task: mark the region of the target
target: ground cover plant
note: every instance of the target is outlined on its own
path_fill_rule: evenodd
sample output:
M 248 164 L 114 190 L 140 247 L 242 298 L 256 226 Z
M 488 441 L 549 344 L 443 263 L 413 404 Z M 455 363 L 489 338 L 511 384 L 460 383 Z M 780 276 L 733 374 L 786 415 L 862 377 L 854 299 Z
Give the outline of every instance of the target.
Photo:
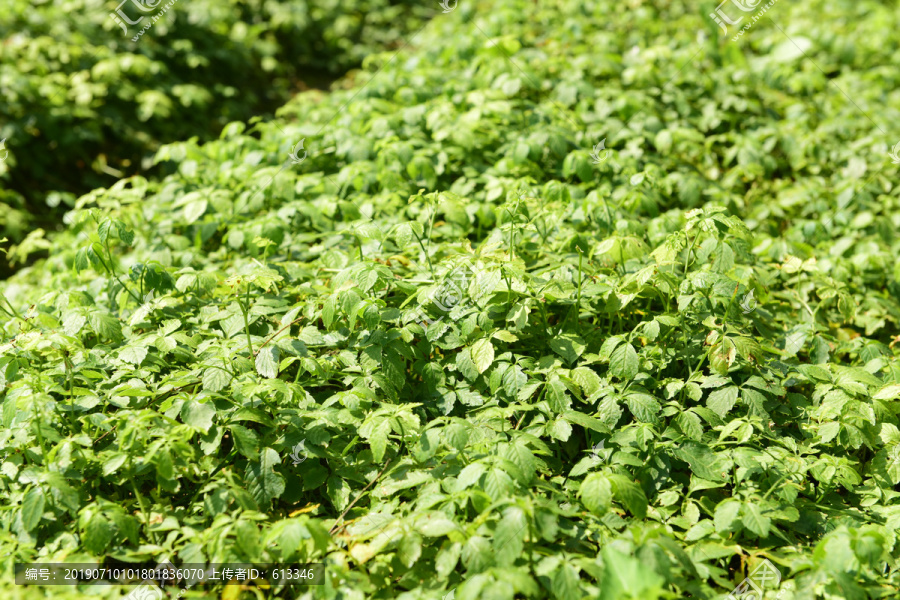
M 189 590 L 186 597 L 477 599 L 683 598 L 748 597 L 744 580 L 767 559 L 779 572 L 765 598 L 892 598 L 898 595 L 900 343 L 900 220 L 895 143 L 900 142 L 897 10 L 881 1 L 778 3 L 735 42 L 708 18 L 711 7 L 666 3 L 498 2 L 465 4 L 435 18 L 407 49 L 370 56 L 342 91 L 299 94 L 270 121 L 228 124 L 215 142 L 185 141 L 164 146 L 155 157 L 175 171 L 161 180 L 132 177 L 82 196 L 44 258 L 0 285 L 3 312 L 0 548 L 7 580 L 13 561 L 160 560 L 192 562 L 325 562 L 325 585 L 299 588 Z M 27 587 L 27 597 L 121 597 L 128 590 Z
M 419 30 L 427 18 L 440 10 L 417 3 L 385 0 L 310 2 L 267 2 L 248 0 L 174 2 L 128 0 L 111 3 L 104 0 L 47 1 L 11 0 L 4 5 L 4 18 L 0 23 L 0 137 L 5 141 L 0 173 L 0 235 L 19 241 L 36 228 L 55 229 L 63 210 L 71 207 L 76 196 L 129 175 L 148 173 L 160 144 L 197 136 L 202 141 L 215 138 L 227 122 L 270 114 L 297 91 L 312 88 L 327 89 L 334 79 L 359 65 L 364 57 L 377 50 L 392 48 L 396 41 Z

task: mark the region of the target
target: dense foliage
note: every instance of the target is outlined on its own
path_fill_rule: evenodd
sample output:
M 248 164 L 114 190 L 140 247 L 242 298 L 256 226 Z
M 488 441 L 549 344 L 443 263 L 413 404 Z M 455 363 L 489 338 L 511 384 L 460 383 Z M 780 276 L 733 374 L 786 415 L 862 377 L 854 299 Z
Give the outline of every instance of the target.
M 766 557 L 781 571 L 780 598 L 891 598 L 900 593 L 897 531 L 900 526 L 900 349 L 900 198 L 888 150 L 900 139 L 898 16 L 893 6 L 875 1 L 779 3 L 738 42 L 730 42 L 693 4 L 499 0 L 438 14 L 408 50 L 373 55 L 346 91 L 300 94 L 271 121 L 226 125 L 219 141 L 171 143 L 156 154 L 177 171 L 158 182 L 135 176 L 81 197 L 65 231 L 52 237 L 50 256 L 6 281 L 0 368 L 2 396 L 0 553 L 15 559 L 226 561 L 325 561 L 330 572 L 325 586 L 301 589 L 301 598 L 469 599 L 708 598 L 730 592 Z M 307 156 L 298 165 L 288 156 L 302 139 Z M 123 591 L 94 587 L 91 597 L 116 597 Z M 295 592 L 271 590 L 264 597 L 295 597 Z
M 51 228 L 59 219 L 47 206 L 72 205 L 75 196 L 100 186 L 107 186 L 126 175 L 146 172 L 160 144 L 197 136 L 200 140 L 214 139 L 225 124 L 271 112 L 298 90 L 325 86 L 374 51 L 393 47 L 397 40 L 416 31 L 436 9 L 406 0 L 351 0 L 273 2 L 260 0 L 179 0 L 170 8 L 161 0 L 79 0 L 55 1 L 7 0 L 0 26 L 0 133 L 9 155 L 0 165 L 0 234 L 21 240 L 30 225 Z

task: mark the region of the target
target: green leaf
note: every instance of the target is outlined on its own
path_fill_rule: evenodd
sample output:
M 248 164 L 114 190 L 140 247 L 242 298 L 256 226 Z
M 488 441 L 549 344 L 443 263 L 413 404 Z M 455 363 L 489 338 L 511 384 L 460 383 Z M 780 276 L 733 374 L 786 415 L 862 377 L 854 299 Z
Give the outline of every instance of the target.
M 717 454 L 708 447 L 704 445 L 693 442 L 684 442 L 670 451 L 678 458 L 687 462 L 692 472 L 703 479 L 713 481 L 724 481 L 723 472 L 725 468 Z
M 551 591 L 556 600 L 579 600 L 583 597 L 580 588 L 580 578 L 577 570 L 571 563 L 563 562 L 557 569 L 553 575 L 551 586 Z
M 407 568 L 412 568 L 414 564 L 418 561 L 422 553 L 422 537 L 416 533 L 405 533 L 401 538 L 398 547 L 398 560 Z
M 900 444 L 895 443 L 881 450 L 876 454 L 874 462 L 875 469 L 888 479 L 895 486 L 900 484 Z
M 73 263 L 74 269 L 78 272 L 86 270 L 89 268 L 91 263 L 88 254 L 87 248 L 80 248 L 76 253 Z
M 260 452 L 259 462 L 251 462 L 246 474 L 247 488 L 251 495 L 261 508 L 268 507 L 272 500 L 281 496 L 285 489 L 285 482 L 283 477 L 275 471 L 274 467 L 280 463 L 279 455 L 272 449 L 267 447 Z
M 703 432 L 701 421 L 698 415 L 690 410 L 677 414 L 675 421 L 678 426 L 686 436 L 696 441 L 701 440 Z
M 513 398 L 517 398 L 519 393 L 527 382 L 527 377 L 518 365 L 511 365 L 503 372 L 502 380 L 503 388 L 506 393 Z
M 208 207 L 208 202 L 204 199 L 197 199 L 199 200 L 194 200 L 187 203 L 184 208 L 184 218 L 186 223 L 189 224 L 193 223 L 199 219 L 206 211 Z
M 624 380 L 631 380 L 637 375 L 639 367 L 639 361 L 638 356 L 634 348 L 631 344 L 627 343 L 617 347 L 612 353 L 610 360 L 610 374 Z
M 120 340 L 122 336 L 122 330 L 120 321 L 111 315 L 97 312 L 93 312 L 89 318 L 91 326 L 100 337 L 116 341 Z
M 22 517 L 22 524 L 26 531 L 32 531 L 37 527 L 41 520 L 44 510 L 44 505 L 45 501 L 43 492 L 40 487 L 33 487 L 24 496 L 21 513 Z
M 124 244 L 128 245 L 132 245 L 134 238 L 134 232 L 128 229 L 124 222 L 120 220 L 116 219 L 114 224 L 116 229 L 117 236 Z
M 438 553 L 435 562 L 435 570 L 439 577 L 444 578 L 448 577 L 450 573 L 456 569 L 462 550 L 462 544 L 458 543 L 445 544 Z
M 629 598 L 656 598 L 663 597 L 663 593 L 655 593 L 651 590 L 660 590 L 666 581 L 649 566 L 643 562 L 621 552 L 610 545 L 605 545 L 601 551 L 604 566 L 603 575 L 600 581 L 600 592 L 597 600 L 615 600 Z
M 63 328 L 66 335 L 74 337 L 78 335 L 87 321 L 87 318 L 81 314 L 72 312 L 68 314 L 63 321 Z
M 762 514 L 761 508 L 755 503 L 750 502 L 742 504 L 741 511 L 743 516 L 742 521 L 745 527 L 763 539 L 768 536 L 771 523 L 770 519 Z
M 305 540 L 310 538 L 310 533 L 303 523 L 296 520 L 282 521 L 285 524 L 278 538 L 278 544 L 281 548 L 284 556 L 289 557 L 294 556 L 301 547 Z
M 277 346 L 269 345 L 264 348 L 257 354 L 255 363 L 256 369 L 259 375 L 266 378 L 274 378 L 278 377 L 279 367 L 278 363 L 279 359 L 279 350 Z
M 465 348 L 456 354 L 456 365 L 460 372 L 467 380 L 472 381 L 478 377 L 479 372 L 471 356 L 471 352 L 469 348 Z
M 739 501 L 731 499 L 727 499 L 718 504 L 715 510 L 714 523 L 716 531 L 720 533 L 725 533 L 733 530 L 733 525 L 738 516 L 742 505 Z
M 574 363 L 584 351 L 586 347 L 584 341 L 580 336 L 573 334 L 564 334 L 550 340 L 550 348 L 564 359 L 569 364 Z
M 252 430 L 236 424 L 231 424 L 229 428 L 234 438 L 235 447 L 241 454 L 249 459 L 254 460 L 258 459 L 259 443 L 259 436 Z
M 99 555 L 103 553 L 112 541 L 112 529 L 106 518 L 101 513 L 94 513 L 87 523 L 82 538 L 82 542 L 88 551 L 95 555 Z
M 423 521 L 418 524 L 418 529 L 424 536 L 431 537 L 439 537 L 444 536 L 454 531 L 460 530 L 455 522 L 441 513 L 435 513 L 430 515 Z
M 606 339 L 601 346 L 598 357 L 601 361 L 606 361 L 610 360 L 612 354 L 617 347 L 624 342 L 624 338 L 618 335 L 614 335 Z
M 708 398 L 706 404 L 708 408 L 720 416 L 724 418 L 727 413 L 733 408 L 737 401 L 739 387 L 732 385 L 717 390 L 711 393 Z
M 590 473 L 582 483 L 579 492 L 583 503 L 587 509 L 598 516 L 602 516 L 608 512 L 611 507 L 612 495 L 612 486 L 607 477 L 597 473 Z
M 382 462 L 387 448 L 388 436 L 391 431 L 391 426 L 388 419 L 378 418 L 377 424 L 367 429 L 361 428 L 360 433 L 368 442 L 372 451 L 374 461 L 378 463 Z
M 775 48 L 770 50 L 769 55 L 769 59 L 777 63 L 784 63 L 791 62 L 804 56 L 806 51 L 813 47 L 813 42 L 807 38 L 799 35 L 786 40 L 778 44 Z
M 568 421 L 594 431 L 602 433 L 609 433 L 609 428 L 599 419 L 574 411 L 565 411 L 562 416 Z
M 619 501 L 636 517 L 640 519 L 645 518 L 648 506 L 648 501 L 643 491 L 640 486 L 622 475 L 610 475 L 608 478 L 611 484 L 614 496 Z
M 555 413 L 562 413 L 568 411 L 571 407 L 571 401 L 569 398 L 565 384 L 559 379 L 555 377 L 546 383 L 546 392 L 545 397 L 549 404 L 551 409 Z
M 655 398 L 646 392 L 635 391 L 627 394 L 625 398 L 625 402 L 634 416 L 641 422 L 654 423 L 658 421 L 658 417 L 661 407 Z
M 148 349 L 145 347 L 134 347 L 126 347 L 120 351 L 119 358 L 123 361 L 139 366 L 145 359 L 148 353 Z
M 102 244 L 106 243 L 109 237 L 109 233 L 113 225 L 111 219 L 106 219 L 99 225 L 97 230 L 99 239 Z
M 204 391 L 214 393 L 218 392 L 228 386 L 231 380 L 230 374 L 222 368 L 210 367 L 203 371 L 202 382 Z
M 591 369 L 586 367 L 578 367 L 571 372 L 571 377 L 578 385 L 586 398 L 590 397 L 601 388 L 602 384 L 600 377 Z
M 880 400 L 892 400 L 900 398 L 900 384 L 890 384 L 881 389 L 873 395 L 873 399 Z
M 498 566 L 510 566 L 520 555 L 524 546 L 524 541 L 527 530 L 527 522 L 525 514 L 520 507 L 510 506 L 503 511 L 502 517 L 495 530 L 492 544 L 495 558 Z
M 489 339 L 486 338 L 476 341 L 471 348 L 471 356 L 478 373 L 484 373 L 494 361 L 494 348 Z
M 182 418 L 185 424 L 189 425 L 205 434 L 213 424 L 213 419 L 216 414 L 215 407 L 210 403 L 201 403 L 191 398 L 182 406 L 181 413 Z
M 117 453 L 103 463 L 102 472 L 104 476 L 108 476 L 117 471 L 128 459 L 128 455 L 124 453 Z

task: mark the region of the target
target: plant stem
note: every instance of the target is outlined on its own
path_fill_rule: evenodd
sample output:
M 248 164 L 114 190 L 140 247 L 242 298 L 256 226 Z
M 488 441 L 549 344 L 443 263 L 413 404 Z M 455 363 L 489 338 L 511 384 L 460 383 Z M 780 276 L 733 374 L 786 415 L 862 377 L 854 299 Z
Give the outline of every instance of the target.
M 336 520 L 329 533 L 332 534 L 338 529 L 338 525 L 343 518 L 364 495 L 367 490 L 382 476 L 394 460 L 389 460 L 382 469 L 371 482 L 369 482 L 357 496 L 348 506 Z
M 74 404 L 73 389 L 74 383 L 73 365 L 68 356 L 64 356 L 64 360 L 67 376 L 70 416 L 70 426 L 74 435 L 78 421 L 74 414 Z
M 304 316 L 301 316 L 296 319 L 281 328 L 264 341 L 256 351 L 255 354 L 257 354 L 269 343 L 279 334 L 285 330 L 298 322 L 304 318 Z
M 699 232 L 693 239 L 687 250 L 685 255 L 684 266 L 684 277 L 687 278 L 687 271 L 689 263 L 689 258 L 694 246 L 694 245 L 699 237 Z M 686 236 L 688 235 L 686 232 Z
M 239 304 L 241 308 L 243 316 L 248 347 L 248 357 L 252 359 L 254 355 L 251 336 L 249 328 L 249 321 L 248 317 L 250 296 L 250 292 L 249 281 L 246 288 L 246 298 L 245 303 L 241 303 L 239 298 Z
M 10 314 L 10 316 L 14 316 L 19 319 L 24 321 L 25 320 L 8 299 L 2 294 L 0 294 L 0 299 L 4 300 L 9 307 L 12 311 L 11 315 L 7 310 L 3 309 L 7 314 Z M 2 308 L 2 305 L 0 305 L 0 308 Z
M 581 297 L 583 278 L 582 261 L 583 263 L 583 253 L 580 248 L 578 248 L 579 256 L 579 278 L 577 295 L 576 312 L 576 327 L 578 327 L 580 320 Z
M 42 451 L 42 465 L 45 461 L 47 456 L 47 450 L 41 429 L 41 424 L 43 421 L 43 413 L 39 408 L 39 418 L 35 425 L 36 436 L 38 439 L 39 445 Z
M 429 255 L 422 242 L 421 238 L 416 234 L 415 230 L 411 228 L 412 232 L 420 246 L 420 247 L 425 255 L 429 268 L 431 272 L 432 278 L 435 282 L 437 279 Z
M 140 306 L 141 301 L 139 297 L 132 292 L 112 269 L 103 259 L 98 253 L 97 256 L 103 266 L 107 271 L 131 296 Z M 111 255 L 107 245 L 108 256 L 111 266 Z
M 150 514 L 145 501 L 138 488 L 134 479 L 134 470 L 133 463 L 129 457 L 129 472 L 128 479 L 130 483 L 134 494 L 140 506 L 147 528 L 147 532 L 154 542 L 154 544 L 157 540 L 156 534 L 150 531 Z

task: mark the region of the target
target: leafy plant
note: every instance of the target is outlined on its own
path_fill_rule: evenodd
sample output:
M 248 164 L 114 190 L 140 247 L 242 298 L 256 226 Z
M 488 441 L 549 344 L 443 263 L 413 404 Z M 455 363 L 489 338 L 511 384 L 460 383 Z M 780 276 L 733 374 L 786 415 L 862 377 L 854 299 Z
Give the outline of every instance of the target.
M 190 140 L 161 147 L 155 158 L 178 168 L 162 180 L 132 177 L 79 198 L 65 231 L 50 235 L 50 256 L 16 274 L 3 287 L 2 399 L 0 549 L 13 560 L 153 560 L 172 555 L 182 562 L 326 562 L 326 584 L 301 590 L 269 589 L 270 597 L 475 598 L 705 598 L 732 592 L 765 558 L 780 571 L 780 598 L 894 597 L 898 591 L 900 429 L 898 189 L 885 150 L 898 138 L 895 45 L 896 12 L 879 2 L 777 5 L 779 28 L 763 19 L 737 44 L 715 37 L 703 11 L 678 5 L 504 2 L 466 6 L 432 20 L 416 48 L 368 57 L 360 76 L 327 96 L 300 93 L 273 121 L 228 124 L 214 143 Z M 300 164 L 284 164 L 301 137 L 309 156 Z M 594 165 L 590 152 L 604 139 L 611 157 Z M 857 33 L 842 39 L 844 21 Z

